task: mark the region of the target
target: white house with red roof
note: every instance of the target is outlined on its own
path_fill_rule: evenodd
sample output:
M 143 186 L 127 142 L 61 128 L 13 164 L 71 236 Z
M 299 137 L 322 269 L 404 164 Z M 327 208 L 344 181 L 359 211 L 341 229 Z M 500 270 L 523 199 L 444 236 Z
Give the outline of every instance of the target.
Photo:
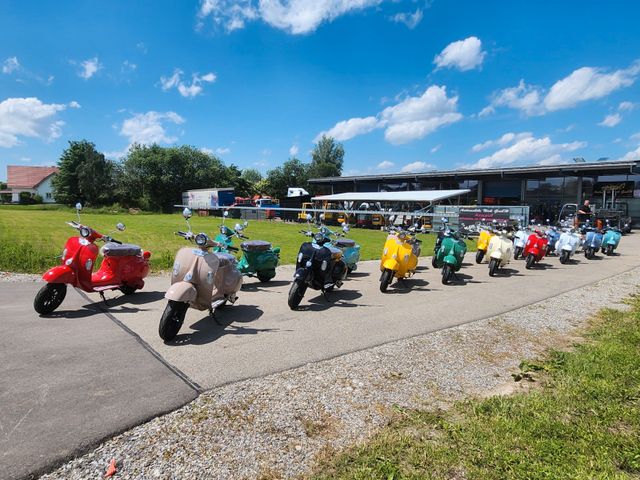
M 20 199 L 19 196 L 21 192 L 28 192 L 35 195 L 40 195 L 45 203 L 55 203 L 55 199 L 53 195 L 52 179 L 60 170 L 56 167 L 36 166 L 21 166 L 9 165 L 7 168 L 7 189 L 1 193 L 11 193 L 11 202 L 18 203 Z

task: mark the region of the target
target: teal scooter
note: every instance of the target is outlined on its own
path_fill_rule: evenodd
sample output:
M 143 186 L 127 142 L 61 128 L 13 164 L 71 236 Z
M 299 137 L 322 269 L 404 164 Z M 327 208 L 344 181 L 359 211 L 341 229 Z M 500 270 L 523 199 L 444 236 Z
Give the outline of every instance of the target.
M 460 270 L 467 248 L 465 241 L 453 230 L 448 225 L 448 218 L 442 217 L 443 226 L 439 231 L 434 250 L 434 254 L 432 258 L 432 267 L 442 269 L 442 283 L 447 286 L 451 281 L 455 273 Z
M 219 242 L 219 246 L 215 247 L 214 251 L 219 252 L 226 252 L 232 249 L 232 238 L 236 237 L 243 240 L 240 245 L 242 252 L 242 256 L 238 262 L 237 267 L 243 275 L 251 276 L 255 276 L 262 282 L 267 282 L 276 276 L 276 268 L 279 263 L 280 255 L 280 247 L 272 248 L 271 243 L 263 240 L 250 240 L 244 235 L 244 231 L 248 224 L 245 220 L 243 225 L 237 223 L 233 230 L 224 224 L 224 220 L 228 215 L 227 210 L 223 214 L 223 222 L 220 228 L 220 232 L 214 241 Z
M 613 255 L 622 237 L 622 231 L 618 228 L 609 226 L 609 222 L 607 222 L 607 225 L 604 230 L 605 232 L 602 241 L 601 248 L 602 252 L 608 256 Z
M 357 269 L 357 264 L 360 258 L 360 252 L 361 246 L 351 239 L 344 238 L 350 230 L 349 226 L 345 222 L 342 227 L 342 233 L 336 233 L 323 224 L 324 218 L 324 214 L 320 214 L 320 219 L 321 223 L 319 227 L 320 233 L 336 247 L 343 251 L 343 259 L 347 266 L 348 273 L 351 273 Z

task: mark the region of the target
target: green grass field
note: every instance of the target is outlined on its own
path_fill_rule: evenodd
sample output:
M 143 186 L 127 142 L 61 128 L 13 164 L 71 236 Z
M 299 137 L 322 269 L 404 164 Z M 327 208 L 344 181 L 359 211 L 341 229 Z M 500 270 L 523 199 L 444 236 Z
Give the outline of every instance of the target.
M 311 478 L 317 479 L 482 479 L 639 479 L 640 472 L 640 298 L 635 297 L 632 311 L 605 310 L 596 318 L 594 328 L 588 335 L 588 341 L 578 346 L 571 352 L 552 352 L 540 362 L 522 362 L 523 375 L 533 375 L 541 387 L 530 392 L 457 403 L 450 411 L 399 411 L 397 419 L 370 441 L 341 456 L 328 458 Z
M 56 256 L 60 255 L 67 238 L 78 234 L 64 222 L 76 219 L 75 211 L 64 207 L 30 206 L 0 206 L 0 271 L 39 273 L 58 263 Z M 115 223 L 122 222 L 127 226 L 126 232 L 113 232 L 114 237 L 124 242 L 137 244 L 152 252 L 152 267 L 154 271 L 170 269 L 176 251 L 187 243 L 173 233 L 187 228 L 181 214 L 158 214 L 96 213 L 86 209 L 80 218 L 83 223 L 105 234 L 115 230 Z M 303 227 L 299 224 L 265 221 L 250 221 L 245 234 L 250 238 L 270 241 L 274 246 L 281 246 L 282 264 L 294 263 L 298 248 L 306 238 L 297 232 Z M 379 259 L 386 234 L 380 231 L 353 228 L 348 236 L 361 244 L 361 260 Z M 221 222 L 219 217 L 194 217 L 190 220 L 193 230 L 215 235 Z M 433 251 L 434 235 L 419 235 L 423 242 L 423 254 L 428 255 Z M 228 224 L 232 225 L 237 221 L 229 218 Z M 468 242 L 469 247 L 473 249 L 472 243 Z M 234 244 L 238 246 L 237 238 Z

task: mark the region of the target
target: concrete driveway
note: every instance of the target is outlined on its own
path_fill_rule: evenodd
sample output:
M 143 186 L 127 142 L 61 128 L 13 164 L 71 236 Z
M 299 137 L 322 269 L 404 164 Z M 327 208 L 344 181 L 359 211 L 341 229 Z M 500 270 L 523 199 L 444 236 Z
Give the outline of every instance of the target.
M 393 284 L 385 295 L 379 291 L 378 262 L 363 262 L 343 288 L 329 295 L 329 302 L 316 292 L 308 290 L 299 311 L 291 312 L 286 303 L 293 267 L 280 267 L 276 278 L 266 285 L 248 278 L 237 304 L 218 313 L 219 325 L 202 312 L 190 310 L 180 333 L 175 341 L 165 345 L 157 335 L 158 321 L 166 303 L 162 296 L 169 284 L 169 276 L 151 277 L 144 291 L 128 298 L 112 293 L 108 308 L 93 294 L 90 300 L 71 289 L 59 313 L 50 318 L 39 318 L 30 306 L 39 284 L 0 283 L 0 315 L 4 333 L 0 341 L 0 478 L 20 478 L 47 466 L 135 424 L 184 404 L 196 396 L 198 385 L 206 389 L 243 379 L 256 377 L 392 341 L 496 315 L 640 266 L 640 235 L 629 235 L 622 239 L 620 255 L 589 260 L 579 255 L 571 264 L 561 265 L 557 257 L 546 258 L 536 269 L 526 270 L 523 261 L 515 261 L 500 276 L 489 278 L 487 264 L 476 265 L 470 254 L 454 285 L 442 286 L 439 271 L 432 269 L 426 257 L 417 275 L 403 284 Z

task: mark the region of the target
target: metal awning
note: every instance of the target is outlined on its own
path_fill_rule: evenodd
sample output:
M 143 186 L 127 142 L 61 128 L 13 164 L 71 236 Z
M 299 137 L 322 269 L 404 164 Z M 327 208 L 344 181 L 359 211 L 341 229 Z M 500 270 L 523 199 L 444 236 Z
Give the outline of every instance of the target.
M 321 201 L 338 202 L 342 201 L 385 202 L 404 202 L 431 203 L 462 195 L 470 192 L 470 189 L 458 189 L 454 190 L 429 190 L 407 191 L 381 192 L 352 192 L 312 197 L 312 201 Z

